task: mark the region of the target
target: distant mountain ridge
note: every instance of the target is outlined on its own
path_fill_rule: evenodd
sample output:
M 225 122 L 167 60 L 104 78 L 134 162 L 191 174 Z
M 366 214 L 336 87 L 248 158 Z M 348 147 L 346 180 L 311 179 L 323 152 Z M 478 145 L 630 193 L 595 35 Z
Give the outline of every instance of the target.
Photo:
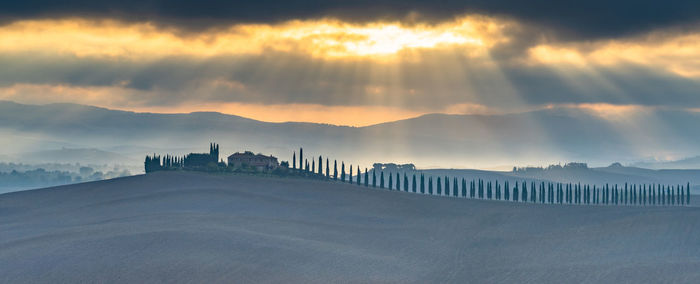
M 321 154 L 340 161 L 368 166 L 377 161 L 390 161 L 400 163 L 412 163 L 421 168 L 470 168 L 509 164 L 547 164 L 562 161 L 585 161 L 590 163 L 607 164 L 617 160 L 627 164 L 655 154 L 673 152 L 678 155 L 691 156 L 700 152 L 700 114 L 691 112 L 666 111 L 660 110 L 641 118 L 639 124 L 631 126 L 608 120 L 584 111 L 572 109 L 552 109 L 504 115 L 459 115 L 431 114 L 409 119 L 362 127 L 337 126 L 324 124 L 290 122 L 284 123 L 269 123 L 232 115 L 208 112 L 197 112 L 186 114 L 139 113 L 72 104 L 28 105 L 4 101 L 0 103 L 0 132 L 15 141 L 3 154 L 29 152 L 31 147 L 41 150 L 58 148 L 41 145 L 61 145 L 72 148 L 118 149 L 125 152 L 124 145 L 132 145 L 139 148 L 167 151 L 178 148 L 181 154 L 190 151 L 204 151 L 209 142 L 220 142 L 224 155 L 243 150 L 250 150 L 278 156 L 282 160 L 291 160 L 291 152 L 303 146 L 309 157 Z

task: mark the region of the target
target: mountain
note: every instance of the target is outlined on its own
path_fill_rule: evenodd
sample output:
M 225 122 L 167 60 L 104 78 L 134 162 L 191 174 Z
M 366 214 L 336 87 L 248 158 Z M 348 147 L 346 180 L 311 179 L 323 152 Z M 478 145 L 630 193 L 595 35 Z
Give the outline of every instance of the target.
M 682 159 L 670 161 L 641 162 L 633 163 L 632 165 L 637 167 L 653 169 L 700 169 L 700 156 L 693 156 L 695 157 L 690 157 Z
M 451 198 L 372 189 L 341 183 L 302 179 L 176 172 L 162 172 L 152 174 L 0 195 L 0 262 L 2 283 L 169 282 L 333 283 L 338 282 L 499 283 L 528 282 L 538 283 L 609 282 L 616 280 L 633 283 L 698 283 L 700 259 L 697 237 L 700 233 L 700 208 L 693 206 L 662 207 L 549 205 Z
M 268 123 L 220 113 L 202 112 L 183 114 L 138 113 L 71 104 L 27 105 L 0 101 L 0 133 L 19 142 L 11 143 L 0 154 L 28 152 L 56 149 L 61 147 L 109 149 L 118 154 L 140 155 L 156 152 L 182 155 L 193 151 L 204 152 L 211 141 L 220 143 L 223 156 L 242 150 L 250 150 L 278 156 L 282 160 L 291 160 L 291 153 L 302 145 L 308 158 L 319 154 L 365 167 L 375 162 L 413 163 L 420 168 L 479 168 L 507 164 L 533 164 L 538 165 L 567 161 L 583 161 L 593 164 L 608 164 L 613 161 L 629 162 L 670 153 L 689 156 L 700 152 L 700 114 L 692 112 L 666 111 L 661 110 L 632 119 L 607 119 L 585 111 L 562 108 L 503 115 L 454 115 L 432 114 L 410 119 L 363 127 L 350 127 L 308 123 Z

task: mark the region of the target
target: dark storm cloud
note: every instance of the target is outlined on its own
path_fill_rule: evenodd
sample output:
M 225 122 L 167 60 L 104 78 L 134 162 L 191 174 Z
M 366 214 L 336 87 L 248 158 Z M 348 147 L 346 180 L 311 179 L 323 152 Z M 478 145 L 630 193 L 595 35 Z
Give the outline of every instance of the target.
M 404 19 L 413 12 L 428 20 L 445 20 L 464 13 L 478 13 L 511 17 L 527 22 L 544 26 L 566 36 L 579 38 L 614 37 L 674 25 L 692 24 L 700 20 L 700 0 L 682 0 L 662 2 L 651 0 L 600 0 L 580 1 L 568 0 L 562 1 L 540 0 L 523 1 L 517 0 L 453 0 L 431 1 L 403 0 L 353 0 L 349 1 L 319 0 L 288 1 L 282 0 L 232 1 L 181 1 L 147 0 L 98 1 L 78 0 L 55 1 L 51 0 L 26 0 L 22 1 L 4 1 L 0 6 L 0 19 L 5 22 L 18 19 L 73 16 L 82 17 L 105 17 L 118 18 L 130 21 L 151 21 L 167 25 L 173 25 L 186 29 L 196 29 L 239 22 L 267 22 L 333 16 L 346 20 L 359 21 L 382 19 Z

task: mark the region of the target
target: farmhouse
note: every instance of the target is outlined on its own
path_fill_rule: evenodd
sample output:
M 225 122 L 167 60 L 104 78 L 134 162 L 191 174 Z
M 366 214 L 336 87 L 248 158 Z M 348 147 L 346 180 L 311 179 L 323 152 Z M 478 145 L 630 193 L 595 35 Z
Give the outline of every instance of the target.
M 236 168 L 239 168 L 243 166 L 250 166 L 255 167 L 258 171 L 267 170 L 271 170 L 276 168 L 279 166 L 277 158 L 273 156 L 267 156 L 260 154 L 255 154 L 249 151 L 246 151 L 242 153 L 238 152 L 229 156 L 228 161 L 229 166 L 232 166 Z

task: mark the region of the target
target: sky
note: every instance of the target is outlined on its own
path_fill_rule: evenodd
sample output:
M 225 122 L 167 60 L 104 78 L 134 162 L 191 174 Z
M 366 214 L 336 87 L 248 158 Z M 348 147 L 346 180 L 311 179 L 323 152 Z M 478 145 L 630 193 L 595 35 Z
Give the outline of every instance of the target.
M 691 1 L 569 1 L 497 1 L 473 0 L 451 1 L 380 0 L 370 1 L 290 1 L 272 0 L 246 1 L 144 1 L 26 0 L 0 3 L 0 95 L 0 99 L 31 104 L 67 102 L 134 111 L 174 113 L 198 111 L 216 111 L 266 121 L 299 121 L 361 126 L 408 118 L 430 113 L 463 114 L 502 114 L 557 107 L 582 109 L 606 117 L 658 109 L 700 112 L 700 1 Z

